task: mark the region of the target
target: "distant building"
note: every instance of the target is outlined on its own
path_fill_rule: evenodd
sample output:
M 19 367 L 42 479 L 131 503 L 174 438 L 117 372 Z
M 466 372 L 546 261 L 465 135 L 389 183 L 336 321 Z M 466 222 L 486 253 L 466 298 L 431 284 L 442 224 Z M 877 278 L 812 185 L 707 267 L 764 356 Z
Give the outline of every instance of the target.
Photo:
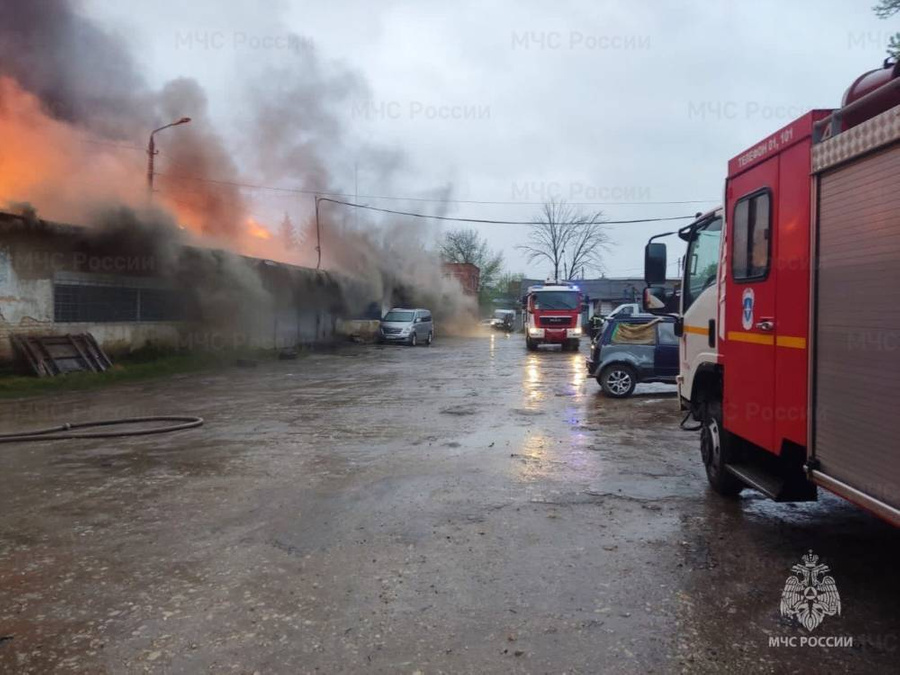
M 572 280 L 584 293 L 587 301 L 592 307 L 592 314 L 607 314 L 620 304 L 641 302 L 643 290 L 646 285 L 643 278 L 610 278 L 603 277 L 595 279 L 582 279 Z M 544 280 L 526 279 L 522 281 L 522 288 L 526 289 L 531 285 L 544 283 Z M 680 280 L 670 279 L 666 283 L 666 287 L 671 290 L 680 287 Z
M 480 275 L 480 269 L 475 265 L 471 263 L 442 263 L 443 276 L 446 278 L 455 278 L 461 285 L 465 294 L 475 296 L 478 294 Z

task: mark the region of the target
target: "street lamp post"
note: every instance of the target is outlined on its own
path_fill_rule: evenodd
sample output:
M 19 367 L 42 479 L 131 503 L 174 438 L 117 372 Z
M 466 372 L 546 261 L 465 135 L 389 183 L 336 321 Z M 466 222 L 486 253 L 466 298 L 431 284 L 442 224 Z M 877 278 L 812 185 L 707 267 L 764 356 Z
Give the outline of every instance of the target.
M 157 153 L 155 146 L 154 135 L 161 130 L 178 125 L 189 123 L 192 119 L 188 117 L 184 117 L 174 122 L 158 128 L 152 131 L 149 138 L 148 149 L 147 184 L 148 182 L 148 200 L 152 200 L 154 177 L 154 158 Z

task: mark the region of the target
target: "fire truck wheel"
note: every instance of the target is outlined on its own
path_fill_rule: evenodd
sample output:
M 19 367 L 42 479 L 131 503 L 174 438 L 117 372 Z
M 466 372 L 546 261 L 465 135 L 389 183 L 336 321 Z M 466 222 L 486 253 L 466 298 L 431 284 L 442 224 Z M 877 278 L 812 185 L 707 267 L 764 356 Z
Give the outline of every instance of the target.
M 624 398 L 632 395 L 636 386 L 637 381 L 637 377 L 633 368 L 626 364 L 611 364 L 603 369 L 598 377 L 598 381 L 605 395 L 615 398 Z
M 537 343 L 529 338 L 526 338 L 526 344 L 527 350 L 531 351 L 535 351 L 538 347 Z
M 703 421 L 701 429 L 701 454 L 704 462 L 709 483 L 714 490 L 722 495 L 732 497 L 738 495 L 744 487 L 743 483 L 736 477 L 727 471 L 725 467 L 734 451 L 734 438 L 722 427 L 722 414 L 721 401 L 713 400 L 706 403 L 704 410 Z

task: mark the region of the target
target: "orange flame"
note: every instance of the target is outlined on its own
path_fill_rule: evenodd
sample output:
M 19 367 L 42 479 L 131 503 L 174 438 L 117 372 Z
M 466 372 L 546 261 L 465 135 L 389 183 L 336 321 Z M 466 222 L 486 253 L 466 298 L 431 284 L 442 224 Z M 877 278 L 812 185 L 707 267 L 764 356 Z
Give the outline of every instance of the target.
M 272 232 L 252 217 L 248 217 L 247 224 L 248 231 L 250 235 L 256 238 L 264 240 L 271 240 L 273 236 Z
M 146 152 L 127 140 L 111 141 L 95 138 L 90 132 L 49 115 L 38 99 L 9 77 L 0 76 L 0 210 L 8 210 L 13 203 L 30 202 L 42 218 L 78 225 L 89 224 L 96 213 L 96 207 L 108 204 L 124 204 L 142 211 L 149 203 L 146 182 Z M 169 178 L 154 195 L 152 205 L 171 214 L 180 226 L 215 247 L 225 246 L 245 255 L 308 265 L 314 260 L 314 250 L 308 246 L 301 249 L 285 249 L 275 231 L 254 218 L 245 218 L 241 203 L 221 205 L 217 187 L 204 190 L 195 183 L 180 184 Z M 219 213 L 224 209 L 234 213 L 236 228 L 223 236 L 207 230 L 211 212 Z
M 16 82 L 7 77 L 0 77 L 0 192 L 0 208 L 6 208 L 9 202 L 31 202 L 43 217 L 68 222 L 76 222 L 86 216 L 86 207 L 100 201 L 134 203 L 146 194 L 141 177 L 142 153 L 96 142 L 86 132 L 49 117 L 35 96 L 22 90 Z

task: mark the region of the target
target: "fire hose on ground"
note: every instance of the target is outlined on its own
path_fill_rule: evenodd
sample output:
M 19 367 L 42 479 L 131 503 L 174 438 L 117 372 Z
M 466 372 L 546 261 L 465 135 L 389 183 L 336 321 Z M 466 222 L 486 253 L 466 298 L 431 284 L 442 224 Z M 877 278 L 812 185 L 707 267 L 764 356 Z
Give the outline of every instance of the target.
M 64 424 L 59 426 L 29 431 L 0 434 L 0 443 L 78 439 L 116 438 L 120 437 L 139 436 L 173 432 L 199 427 L 204 423 L 203 418 L 191 416 L 149 416 Z M 71 430 L 132 424 L 148 423 L 146 422 L 174 422 L 170 425 L 133 430 L 79 433 L 65 433 Z

